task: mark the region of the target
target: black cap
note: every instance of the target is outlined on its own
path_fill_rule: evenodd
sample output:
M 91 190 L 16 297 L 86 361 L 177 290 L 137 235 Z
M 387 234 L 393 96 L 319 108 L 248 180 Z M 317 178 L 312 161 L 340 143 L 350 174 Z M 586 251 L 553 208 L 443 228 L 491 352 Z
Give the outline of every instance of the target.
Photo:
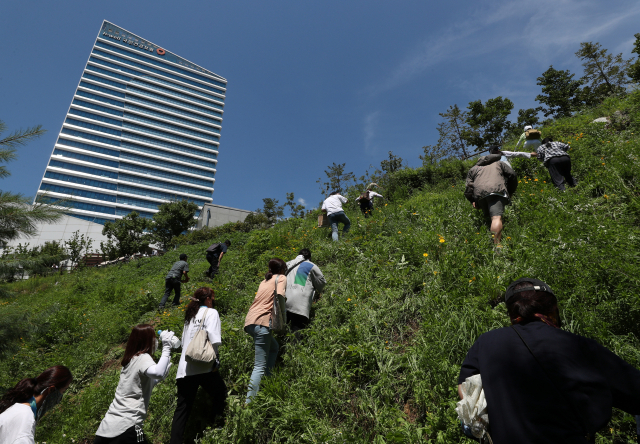
M 548 284 L 540 280 L 532 278 L 520 278 L 509 285 L 505 294 L 505 303 L 514 295 L 521 292 L 526 291 L 540 291 L 549 293 L 555 297 L 554 293 Z M 524 282 L 532 284 L 530 286 L 524 287 L 517 290 L 513 290 L 517 285 Z

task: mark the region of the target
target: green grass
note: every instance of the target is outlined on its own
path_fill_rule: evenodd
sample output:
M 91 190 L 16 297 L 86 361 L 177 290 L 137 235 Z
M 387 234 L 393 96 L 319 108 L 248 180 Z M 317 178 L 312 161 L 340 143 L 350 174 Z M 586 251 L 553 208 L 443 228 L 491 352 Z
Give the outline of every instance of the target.
M 418 170 L 400 172 L 391 203 L 378 205 L 373 218 L 364 220 L 354 208 L 346 210 L 353 223 L 351 233 L 339 243 L 330 242 L 327 229 L 315 229 L 315 218 L 281 222 L 271 229 L 229 234 L 233 244 L 223 261 L 221 274 L 213 286 L 222 322 L 221 371 L 230 392 L 226 427 L 211 430 L 207 396 L 200 396 L 189 421 L 187 440 L 205 443 L 272 442 L 311 443 L 469 442 L 458 431 L 455 412 L 457 371 L 469 347 L 482 332 L 509 324 L 504 304 L 498 302 L 508 284 L 521 275 L 545 279 L 557 292 L 566 329 L 598 340 L 636 367 L 640 367 L 640 301 L 638 297 L 640 222 L 639 188 L 640 120 L 637 94 L 625 100 L 608 100 L 600 109 L 544 127 L 543 133 L 572 143 L 571 158 L 579 186 L 561 194 L 554 189 L 545 168 L 538 161 L 518 159 L 513 163 L 521 180 L 516 198 L 505 214 L 504 251 L 497 256 L 481 217 L 463 197 L 463 172 L 471 163 L 443 164 L 436 182 Z M 111 401 L 117 384 L 122 346 L 132 325 L 145 322 L 182 332 L 182 306 L 159 314 L 153 310 L 162 295 L 164 275 L 181 252 L 189 254 L 192 281 L 183 287 L 186 295 L 205 283 L 200 277 L 208 266 L 204 258 L 205 243 L 185 246 L 162 257 L 110 268 L 30 280 L 7 286 L 15 295 L 0 300 L 0 334 L 3 338 L 0 380 L 5 388 L 52 365 L 61 364 L 71 367 L 76 379 L 60 408 L 51 413 L 38 427 L 36 440 L 54 444 L 91 439 Z M 329 281 L 324 295 L 313 308 L 313 320 L 302 341 L 295 344 L 282 337 L 283 351 L 273 377 L 264 379 L 258 396 L 248 408 L 242 408 L 253 360 L 253 343 L 243 331 L 244 317 L 271 257 L 291 260 L 302 246 L 308 248 Z M 170 378 L 155 389 L 145 427 L 153 443 L 167 442 L 175 403 L 175 364 Z M 635 423 L 632 417 L 616 411 L 609 427 L 598 435 L 598 443 L 635 443 Z M 618 109 L 629 110 L 632 126 L 610 130 L 588 122 Z

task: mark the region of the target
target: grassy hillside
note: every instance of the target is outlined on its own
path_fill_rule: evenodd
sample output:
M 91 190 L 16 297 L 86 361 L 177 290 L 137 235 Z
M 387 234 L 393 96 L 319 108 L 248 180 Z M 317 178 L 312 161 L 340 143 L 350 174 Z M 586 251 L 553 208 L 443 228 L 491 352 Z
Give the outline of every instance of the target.
M 456 378 L 465 353 L 480 333 L 509 324 L 501 297 L 508 283 L 521 276 L 537 277 L 548 282 L 559 296 L 565 329 L 595 339 L 640 369 L 639 220 L 640 95 L 636 94 L 624 101 L 611 99 L 598 109 L 544 128 L 542 133 L 570 143 L 574 174 L 580 180 L 578 187 L 561 194 L 552 186 L 546 169 L 536 160 L 517 159 L 514 165 L 521 178 L 517 195 L 505 214 L 504 251 L 496 255 L 481 217 L 462 196 L 465 171 L 473 162 L 451 162 L 437 167 L 398 171 L 389 189 L 391 200 L 378 206 L 373 218 L 364 220 L 354 208 L 347 212 L 353 223 L 351 233 L 340 243 L 331 242 L 326 229 L 315 229 L 315 218 L 285 221 L 268 230 L 229 234 L 233 244 L 223 262 L 222 273 L 214 284 L 223 329 L 222 374 L 229 388 L 228 417 L 224 429 L 208 429 L 207 396 L 200 397 L 188 425 L 189 441 L 197 436 L 201 443 L 274 442 L 311 443 L 468 442 L 459 432 L 454 410 Z M 9 285 L 14 295 L 0 301 L 0 353 L 0 384 L 6 388 L 25 376 L 33 376 L 52 364 L 71 366 L 76 379 L 60 408 L 44 419 L 37 432 L 37 442 L 68 443 L 91 439 L 110 403 L 118 381 L 121 346 L 133 324 L 145 322 L 182 332 L 183 306 L 160 313 L 153 311 L 163 292 L 163 276 L 180 252 L 188 253 L 192 278 L 184 293 L 206 284 L 201 277 L 207 266 L 203 252 L 210 242 L 185 246 L 162 257 L 102 270 L 90 270 Z M 272 256 L 291 260 L 301 247 L 308 247 L 329 282 L 325 293 L 313 309 L 313 320 L 302 341 L 292 345 L 286 337 L 274 377 L 263 379 L 260 394 L 248 408 L 242 408 L 253 360 L 253 340 L 242 331 L 244 317 Z M 154 443 L 167 442 L 175 403 L 175 364 L 170 378 L 155 389 L 145 427 Z M 610 426 L 597 437 L 600 443 L 635 442 L 634 418 L 616 411 Z M 617 110 L 625 111 L 610 129 L 590 123 L 593 118 L 612 115 Z

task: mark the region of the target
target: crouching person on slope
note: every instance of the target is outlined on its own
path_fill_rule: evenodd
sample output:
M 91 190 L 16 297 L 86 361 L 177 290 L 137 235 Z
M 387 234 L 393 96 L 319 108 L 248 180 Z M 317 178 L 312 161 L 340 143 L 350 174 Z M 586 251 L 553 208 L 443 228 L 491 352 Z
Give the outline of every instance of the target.
M 166 377 L 170 366 L 171 340 L 174 336 L 174 332 L 164 331 L 160 336 L 162 343 L 162 355 L 157 365 L 151 356 L 159 346 L 153 326 L 146 324 L 140 324 L 133 328 L 126 345 L 119 382 L 116 390 L 114 399 L 109 408 L 96 433 L 94 444 L 132 444 L 146 442 L 143 432 L 143 422 L 147 416 L 149 403 L 152 391 L 155 385 Z
M 465 196 L 472 204 L 474 208 L 481 209 L 490 225 L 490 231 L 494 234 L 494 244 L 499 247 L 503 227 L 502 218 L 506 205 L 510 204 L 510 199 L 517 188 L 517 176 L 513 169 L 505 163 L 500 161 L 501 154 L 493 154 L 480 158 L 474 167 L 469 170 L 466 181 Z
M 523 278 L 515 281 L 508 288 L 505 295 L 506 306 L 512 325 L 482 334 L 469 350 L 460 370 L 458 384 L 462 384 L 467 378 L 480 374 L 488 411 L 489 431 L 494 444 L 583 443 L 595 442 L 595 433 L 607 425 L 612 415 L 612 406 L 634 415 L 640 414 L 640 372 L 607 349 L 592 340 L 562 330 L 556 296 L 547 284 L 537 279 Z
M 182 444 L 184 431 L 199 388 L 202 387 L 212 399 L 214 406 L 210 414 L 211 419 L 223 415 L 226 397 L 226 386 L 218 370 L 219 366 L 218 352 L 221 341 L 221 324 L 219 314 L 213 307 L 215 300 L 215 295 L 212 289 L 207 287 L 202 287 L 196 290 L 185 311 L 184 328 L 182 336 L 182 352 L 177 373 L 177 404 L 173 419 L 170 444 Z M 208 340 L 213 347 L 216 358 L 210 363 L 187 360 L 186 353 L 190 344 L 199 329 L 205 329 Z
M 0 444 L 34 444 L 36 423 L 51 409 L 57 405 L 72 381 L 72 374 L 67 367 L 59 365 L 49 368 L 35 378 L 26 378 L 21 380 L 0 399 Z
M 310 261 L 311 257 L 311 253 L 309 249 L 303 247 L 295 259 L 287 263 L 286 310 L 286 314 L 287 320 L 290 324 L 291 332 L 294 333 L 296 340 L 300 340 L 300 330 L 307 327 L 309 323 L 310 313 L 312 303 L 315 296 L 319 297 L 323 290 L 326 284 L 326 280 L 321 271 L 315 264 Z

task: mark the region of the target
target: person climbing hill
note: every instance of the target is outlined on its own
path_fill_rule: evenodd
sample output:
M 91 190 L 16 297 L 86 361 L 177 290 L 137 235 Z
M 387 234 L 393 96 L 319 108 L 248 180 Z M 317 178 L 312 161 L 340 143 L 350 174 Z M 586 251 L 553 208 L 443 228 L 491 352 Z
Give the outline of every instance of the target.
M 227 252 L 228 248 L 231 244 L 231 240 L 227 240 L 223 243 L 215 243 L 208 247 L 206 251 L 206 260 L 209 262 L 210 266 L 207 272 L 208 277 L 212 278 L 219 272 L 219 268 L 221 261 L 223 257 Z
M 574 187 L 577 183 L 575 179 L 571 174 L 571 160 L 567 152 L 570 148 L 570 145 L 560 142 L 554 142 L 552 137 L 548 137 L 543 140 L 543 144 L 537 148 L 538 158 L 548 170 L 552 181 L 559 190 L 565 191 L 565 181 L 570 187 Z
M 343 231 L 343 235 L 349 232 L 351 224 L 342 207 L 342 203 L 347 203 L 348 199 L 340 195 L 338 191 L 334 191 L 330 195 L 323 203 L 321 210 L 327 214 L 332 231 L 332 239 L 337 242 L 339 240 L 338 229 L 338 223 L 344 223 Z
M 310 249 L 302 248 L 297 257 L 287 263 L 286 309 L 287 319 L 290 323 L 291 331 L 295 336 L 299 340 L 301 329 L 306 328 L 309 323 L 311 306 L 315 295 L 319 296 L 322 292 L 326 284 L 326 280 L 318 266 L 310 261 L 311 257 Z
M 374 198 L 377 197 L 383 198 L 383 196 L 373 191 L 372 190 L 372 186 L 368 186 L 370 187 L 364 192 L 356 199 L 365 218 L 369 217 L 371 215 L 374 208 L 373 201 Z
M 515 149 L 518 149 L 519 145 L 524 142 L 523 147 L 523 151 L 535 151 L 541 144 L 541 138 L 542 140 L 541 132 L 529 125 L 524 127 L 524 131 L 516 144 Z
M 513 169 L 503 162 L 500 162 L 501 154 L 492 154 L 480 158 L 474 167 L 469 170 L 466 181 L 465 196 L 472 204 L 474 208 L 481 209 L 490 225 L 490 230 L 494 236 L 494 243 L 497 247 L 500 243 L 503 226 L 502 217 L 506 205 L 510 204 L 510 200 L 517 187 L 517 176 Z

